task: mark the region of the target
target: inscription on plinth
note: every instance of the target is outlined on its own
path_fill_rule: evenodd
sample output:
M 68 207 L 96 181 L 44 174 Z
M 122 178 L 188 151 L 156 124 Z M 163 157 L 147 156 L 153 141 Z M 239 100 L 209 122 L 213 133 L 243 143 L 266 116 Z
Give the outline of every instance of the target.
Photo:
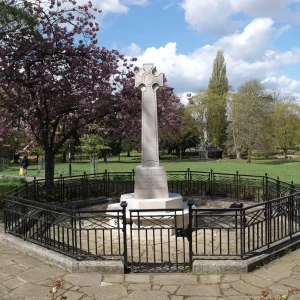
M 135 188 L 134 193 L 134 199 L 148 199 L 167 198 L 169 197 L 167 179 L 166 172 L 165 168 L 161 166 L 157 167 L 142 167 L 140 166 L 136 168 Z

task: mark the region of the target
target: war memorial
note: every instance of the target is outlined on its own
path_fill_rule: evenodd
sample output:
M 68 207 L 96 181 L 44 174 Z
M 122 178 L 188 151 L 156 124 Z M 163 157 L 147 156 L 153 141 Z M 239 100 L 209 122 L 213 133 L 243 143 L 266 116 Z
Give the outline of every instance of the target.
M 300 187 L 268 176 L 255 176 L 237 173 L 231 174 L 185 170 L 167 172 L 159 163 L 156 91 L 163 83 L 163 74 L 157 72 L 155 66 L 149 62 L 136 74 L 135 83 L 142 91 L 142 165 L 129 172 L 106 172 L 76 176 L 55 178 L 50 184 L 44 180 L 36 180 L 7 194 L 5 200 L 4 214 L 5 234 L 2 239 L 8 244 L 50 263 L 75 272 L 102 272 L 107 273 L 150 272 L 193 272 L 197 274 L 245 273 L 253 270 L 271 259 L 299 246 L 300 218 Z

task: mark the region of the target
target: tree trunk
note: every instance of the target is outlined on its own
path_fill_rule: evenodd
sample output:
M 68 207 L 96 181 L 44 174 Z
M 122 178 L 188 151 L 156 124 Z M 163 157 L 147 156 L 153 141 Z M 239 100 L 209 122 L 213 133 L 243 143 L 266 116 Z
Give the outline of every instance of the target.
M 251 151 L 249 150 L 246 152 L 248 153 L 247 156 L 247 163 L 251 163 Z
M 236 157 L 238 160 L 241 159 L 241 152 L 240 151 L 236 151 Z
M 130 151 L 127 151 L 127 157 L 128 157 L 132 156 L 130 155 Z
M 47 185 L 51 185 L 53 184 L 54 172 L 54 168 L 55 154 L 50 150 L 46 150 L 45 153 L 45 177 L 46 183 Z
M 284 150 L 284 159 L 287 160 L 288 158 L 288 151 L 286 150 Z

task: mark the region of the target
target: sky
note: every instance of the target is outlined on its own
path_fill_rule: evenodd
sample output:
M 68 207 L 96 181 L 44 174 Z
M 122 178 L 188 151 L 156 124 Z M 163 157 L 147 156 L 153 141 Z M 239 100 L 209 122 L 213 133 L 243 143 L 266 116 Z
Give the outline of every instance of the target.
M 223 49 L 226 64 L 228 81 L 235 91 L 245 82 L 250 79 L 256 78 L 260 79 L 267 89 L 277 89 L 300 98 L 300 0 L 92 0 L 93 4 L 98 8 L 102 9 L 102 13 L 98 18 L 100 25 L 100 31 L 98 37 L 99 45 L 112 49 L 116 49 L 128 56 L 138 57 L 137 65 L 141 68 L 143 63 L 154 63 L 158 71 L 164 73 L 167 79 L 167 84 L 174 88 L 176 95 L 183 97 L 188 93 L 195 93 L 202 89 L 206 89 L 211 75 L 213 63 L 218 49 Z M 78 2 L 87 2 L 82 0 Z

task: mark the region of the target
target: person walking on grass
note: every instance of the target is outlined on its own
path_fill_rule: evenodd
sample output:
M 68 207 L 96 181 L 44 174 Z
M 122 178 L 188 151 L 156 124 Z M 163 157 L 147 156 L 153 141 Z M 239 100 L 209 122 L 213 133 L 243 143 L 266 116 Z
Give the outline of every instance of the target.
M 21 166 L 24 170 L 24 176 L 26 177 L 28 175 L 27 170 L 27 166 L 28 168 L 29 162 L 27 156 L 25 155 L 22 160 L 21 165 Z

